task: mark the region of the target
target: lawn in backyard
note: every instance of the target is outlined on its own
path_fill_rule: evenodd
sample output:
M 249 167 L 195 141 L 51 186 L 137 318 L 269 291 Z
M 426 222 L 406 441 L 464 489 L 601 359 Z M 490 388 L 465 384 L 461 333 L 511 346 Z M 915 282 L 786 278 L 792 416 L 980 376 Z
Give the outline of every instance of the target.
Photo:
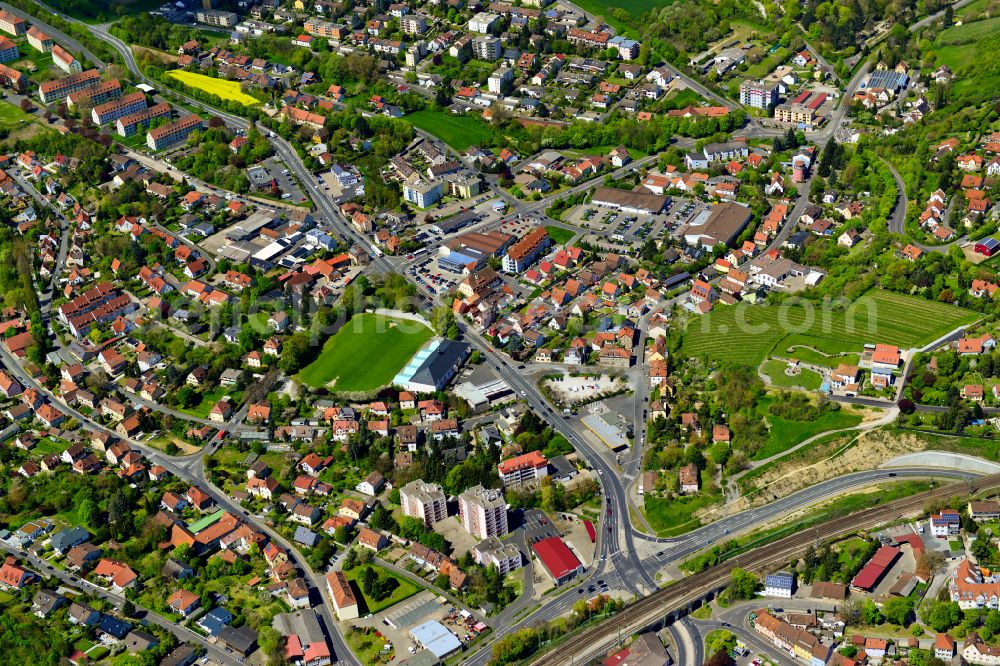
M 769 360 L 764 362 L 761 369 L 771 380 L 772 385 L 783 388 L 795 388 L 799 387 L 809 390 L 815 390 L 819 388 L 822 382 L 821 376 L 814 371 L 801 367 L 799 374 L 792 376 L 787 375 L 785 371 L 789 367 L 785 361 Z
M 201 394 L 201 400 L 199 404 L 186 408 L 181 408 L 179 410 L 200 418 L 208 418 L 209 413 L 214 405 L 225 396 L 230 396 L 233 406 L 239 405 L 242 399 L 242 392 L 233 390 L 229 387 L 218 387 L 214 389 Z
M 417 128 L 439 137 L 443 141 L 456 150 L 464 150 L 473 145 L 485 142 L 490 136 L 490 130 L 478 118 L 467 116 L 455 116 L 441 111 L 421 110 L 403 117 Z
M 546 225 L 545 229 L 548 235 L 556 245 L 563 245 L 569 242 L 574 236 L 576 232 L 553 225 Z
M 366 627 L 349 627 L 345 636 L 346 640 L 354 654 L 365 664 L 371 664 L 382 663 L 380 659 L 392 653 L 383 651 L 384 646 L 387 645 L 387 639 L 376 635 L 377 629 Z
M 359 612 L 363 615 L 367 613 L 377 613 L 406 599 L 420 591 L 420 587 L 406 578 L 396 575 L 377 565 L 361 565 L 353 568 L 349 571 L 343 572 L 354 590 L 359 602 Z M 389 576 L 396 579 L 399 584 L 390 596 L 380 601 L 376 601 L 369 598 L 362 589 L 360 579 L 363 572 L 368 566 L 372 567 L 379 576 Z
M 859 352 L 865 343 L 887 343 L 906 348 L 928 343 L 958 327 L 975 321 L 978 317 L 976 313 L 949 305 L 884 291 L 876 291 L 861 298 L 845 309 L 825 309 L 810 304 L 808 308 L 798 304 L 717 306 L 708 314 L 692 319 L 686 327 L 680 352 L 684 355 L 755 366 L 760 364 L 788 334 L 795 333 L 801 342 L 826 353 L 840 351 L 849 343 Z
M 309 386 L 320 387 L 331 385 L 337 391 L 368 391 L 390 384 L 396 374 L 433 335 L 431 329 L 416 322 L 367 313 L 355 316 L 326 341 L 318 358 L 300 372 L 299 379 Z
M 183 70 L 172 70 L 166 74 L 181 83 L 216 96 L 223 100 L 234 101 L 249 106 L 261 104 L 259 100 L 242 92 L 240 82 L 221 79 Z

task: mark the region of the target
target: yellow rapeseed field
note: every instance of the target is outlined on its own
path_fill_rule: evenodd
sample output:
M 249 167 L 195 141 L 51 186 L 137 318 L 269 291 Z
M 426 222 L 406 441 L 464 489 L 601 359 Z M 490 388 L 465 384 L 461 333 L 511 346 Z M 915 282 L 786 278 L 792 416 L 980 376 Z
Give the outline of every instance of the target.
M 235 101 L 248 106 L 260 104 L 259 100 L 241 91 L 239 82 L 223 80 L 184 70 L 172 70 L 168 75 L 186 85 L 217 96 L 222 99 Z

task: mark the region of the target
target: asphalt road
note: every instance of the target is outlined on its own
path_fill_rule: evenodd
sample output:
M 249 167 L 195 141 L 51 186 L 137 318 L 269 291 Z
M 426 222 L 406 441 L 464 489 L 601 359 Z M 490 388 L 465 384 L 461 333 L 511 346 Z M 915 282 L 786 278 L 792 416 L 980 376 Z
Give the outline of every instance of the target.
M 907 214 L 908 204 L 908 200 L 904 181 L 898 171 L 892 163 L 884 159 L 883 162 L 889 170 L 892 175 L 896 185 L 897 191 L 897 200 L 892 212 L 887 222 L 889 232 L 899 235 L 903 235 L 905 230 L 905 222 Z

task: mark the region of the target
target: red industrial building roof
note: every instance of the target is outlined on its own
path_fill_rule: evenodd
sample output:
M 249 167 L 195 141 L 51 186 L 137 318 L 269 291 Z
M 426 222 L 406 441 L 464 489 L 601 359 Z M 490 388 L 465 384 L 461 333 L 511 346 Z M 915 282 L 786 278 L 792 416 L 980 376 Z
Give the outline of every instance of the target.
M 827 93 L 821 93 L 808 104 L 809 109 L 816 110 L 824 103 L 827 98 Z
M 896 536 L 896 540 L 899 544 L 908 543 L 915 552 L 915 558 L 918 554 L 917 551 L 921 552 L 925 550 L 925 544 L 918 534 L 907 534 L 905 535 Z
M 540 540 L 531 546 L 549 572 L 557 581 L 578 569 L 582 565 L 577 557 L 567 546 L 560 537 L 555 536 Z
M 793 103 L 796 104 L 801 104 L 812 95 L 810 91 L 806 90 L 801 93 L 796 97 L 794 98 Z
M 874 588 L 901 555 L 900 548 L 892 546 L 881 546 L 852 581 L 852 587 L 870 591 Z

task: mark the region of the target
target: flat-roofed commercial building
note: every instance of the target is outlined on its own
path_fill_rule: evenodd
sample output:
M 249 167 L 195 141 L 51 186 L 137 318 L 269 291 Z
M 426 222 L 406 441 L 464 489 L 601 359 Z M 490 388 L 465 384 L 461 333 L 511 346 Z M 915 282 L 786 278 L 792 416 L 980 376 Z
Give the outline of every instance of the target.
M 717 244 L 722 244 L 731 247 L 733 243 L 750 221 L 752 214 L 748 207 L 735 203 L 728 202 L 718 204 L 699 214 L 682 232 L 687 244 L 695 246 L 700 244 L 709 247 L 713 247 Z
M 600 187 L 595 189 L 591 204 L 615 209 L 626 213 L 648 215 L 660 214 L 670 201 L 670 197 L 605 187 Z
M 514 236 L 495 231 L 485 233 L 473 232 L 463 234 L 446 243 L 439 250 L 439 264 L 444 268 L 453 272 L 462 273 L 474 272 L 487 264 L 490 258 L 501 256 L 513 242 Z

